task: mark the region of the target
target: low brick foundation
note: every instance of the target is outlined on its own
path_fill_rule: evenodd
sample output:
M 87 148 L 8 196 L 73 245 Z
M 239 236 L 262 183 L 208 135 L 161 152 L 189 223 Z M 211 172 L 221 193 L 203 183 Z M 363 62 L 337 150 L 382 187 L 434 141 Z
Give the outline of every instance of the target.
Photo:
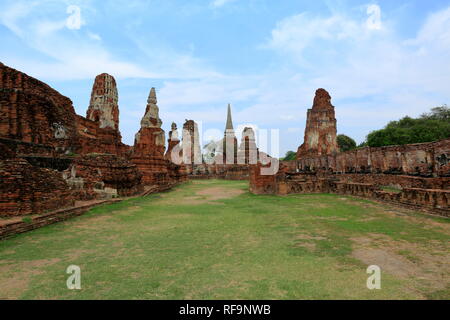
M 372 175 L 362 174 L 356 179 L 357 175 L 351 175 L 353 179 L 349 179 L 348 175 L 331 174 L 321 173 L 293 173 L 289 167 L 283 167 L 281 171 L 275 175 L 260 175 L 262 164 L 251 166 L 250 173 L 250 192 L 257 194 L 276 194 L 280 195 L 297 194 L 332 193 L 366 198 L 387 203 L 446 217 L 450 217 L 450 189 L 418 188 L 409 188 L 410 181 L 415 181 L 418 185 L 431 186 L 436 184 L 448 186 L 447 178 L 421 178 L 415 177 L 411 180 L 406 177 L 398 178 L 396 182 L 406 181 L 406 187 L 400 185 L 398 192 L 394 192 L 385 191 L 381 188 L 381 184 L 358 182 L 352 182 L 352 180 L 367 181 L 376 182 L 378 179 Z M 379 181 L 387 181 L 383 179 Z
M 0 220 L 0 239 L 2 239 L 18 234 L 26 232 L 45 226 L 70 219 L 70 218 L 82 215 L 91 209 L 100 205 L 116 203 L 124 200 L 126 198 L 117 198 L 119 199 L 100 200 L 92 202 L 92 201 L 84 205 L 66 208 L 42 214 L 34 217 L 30 216 L 26 217 L 32 220 L 27 222 L 23 221 L 24 217 L 19 217 L 23 220 L 17 220 L 20 218 L 12 219 L 15 221 L 8 222 Z M 146 196 L 155 193 L 164 192 L 169 190 L 176 185 L 175 183 L 162 188 L 158 185 L 146 187 L 146 188 L 138 197 Z
M 10 236 L 22 233 L 29 231 L 48 225 L 58 222 L 66 220 L 73 217 L 82 215 L 90 209 L 96 206 L 104 204 L 110 204 L 122 200 L 107 200 L 99 202 L 82 206 L 63 209 L 47 213 L 34 217 L 30 217 L 31 221 L 30 222 L 20 221 L 5 223 L 0 222 L 0 240 Z
M 200 164 L 196 165 L 186 165 L 189 179 L 213 179 L 236 180 L 249 180 L 249 165 L 241 164 L 229 164 L 231 165 L 223 164 Z

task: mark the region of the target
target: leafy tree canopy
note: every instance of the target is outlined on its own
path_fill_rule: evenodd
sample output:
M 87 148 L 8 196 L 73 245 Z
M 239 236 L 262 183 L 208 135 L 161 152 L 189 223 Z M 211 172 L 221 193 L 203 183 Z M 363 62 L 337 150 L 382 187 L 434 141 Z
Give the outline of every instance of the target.
M 393 145 L 400 145 L 417 143 L 430 142 L 445 139 L 450 137 L 450 108 L 446 105 L 434 108 L 428 113 L 424 114 L 418 118 L 405 117 L 397 121 L 392 121 L 383 129 L 371 132 L 367 137 L 367 144 L 371 147 L 377 147 Z
M 296 160 L 296 152 L 292 151 L 288 151 L 285 156 L 285 157 L 281 160 L 286 161 Z
M 337 136 L 337 142 L 341 152 L 349 151 L 355 149 L 357 146 L 356 141 L 351 138 L 350 137 L 343 134 L 341 134 Z

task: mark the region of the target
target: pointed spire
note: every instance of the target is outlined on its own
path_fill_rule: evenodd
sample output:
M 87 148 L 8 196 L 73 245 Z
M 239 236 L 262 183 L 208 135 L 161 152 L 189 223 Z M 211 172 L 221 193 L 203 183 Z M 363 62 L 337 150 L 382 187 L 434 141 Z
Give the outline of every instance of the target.
M 149 96 L 147 102 L 150 104 L 157 104 L 156 91 L 154 87 L 152 87 L 150 91 Z
M 160 128 L 162 123 L 161 119 L 159 117 L 159 109 L 157 105 L 156 91 L 154 87 L 152 87 L 149 94 L 148 98 L 147 103 L 145 114 L 141 121 L 141 127 L 156 127 Z
M 226 130 L 232 130 L 234 129 L 233 126 L 231 112 L 231 106 L 232 105 L 228 104 L 228 110 L 227 117 Z

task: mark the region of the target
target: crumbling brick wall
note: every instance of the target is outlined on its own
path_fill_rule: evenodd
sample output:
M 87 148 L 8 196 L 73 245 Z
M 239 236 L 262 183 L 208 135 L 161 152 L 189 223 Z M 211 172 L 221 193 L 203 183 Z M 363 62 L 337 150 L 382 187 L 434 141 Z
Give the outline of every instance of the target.
M 311 172 L 326 171 L 331 173 L 346 174 L 351 174 L 356 173 L 365 174 L 370 173 L 375 174 L 402 175 L 422 177 L 428 178 L 433 177 L 450 177 L 450 139 L 428 143 L 394 146 L 375 148 L 369 147 L 340 153 L 333 155 L 300 158 L 297 162 L 297 170 L 305 172 Z
M 80 147 L 80 154 L 98 153 L 113 154 L 125 157 L 129 157 L 131 151 L 131 147 L 126 145 L 121 142 L 121 135 L 119 131 L 111 128 L 100 128 L 99 123 L 82 117 L 77 115 L 77 123 L 78 139 Z
M 74 198 L 69 189 L 67 184 L 59 173 L 53 170 L 36 167 L 29 164 L 25 159 L 13 158 L 12 159 L 0 160 L 0 216 L 11 216 L 41 213 L 47 211 L 62 208 L 73 205 Z
M 125 159 L 115 155 L 93 154 L 89 154 L 84 156 L 75 158 L 69 168 L 64 173 L 64 177 L 72 189 L 77 193 L 79 198 L 85 199 L 104 198 L 108 198 L 122 196 L 129 196 L 137 194 L 144 190 L 141 183 L 142 175 L 134 164 Z
M 213 179 L 236 180 L 249 180 L 249 165 L 243 164 L 207 164 L 203 163 L 205 164 L 189 165 L 186 166 L 188 172 L 189 178 L 194 179 Z
M 250 191 L 257 194 L 275 194 L 284 195 L 292 193 L 335 193 L 366 197 L 428 211 L 449 217 L 450 210 L 449 205 L 450 183 L 449 165 L 450 145 L 450 138 L 439 142 L 377 148 L 366 148 L 342 153 L 335 155 L 319 156 L 292 161 L 281 162 L 279 172 L 272 176 L 265 176 L 261 174 L 260 169 L 261 165 L 253 166 L 250 171 Z M 380 188 L 384 186 L 398 187 L 399 192 L 387 192 Z
M 54 147 L 57 151 L 64 152 L 77 152 L 77 146 L 75 143 L 77 134 L 76 129 L 76 120 L 75 113 L 72 102 L 69 98 L 63 96 L 49 86 L 36 79 L 30 77 L 23 73 L 8 67 L 0 62 L 0 137 L 11 139 L 42 145 L 48 145 Z

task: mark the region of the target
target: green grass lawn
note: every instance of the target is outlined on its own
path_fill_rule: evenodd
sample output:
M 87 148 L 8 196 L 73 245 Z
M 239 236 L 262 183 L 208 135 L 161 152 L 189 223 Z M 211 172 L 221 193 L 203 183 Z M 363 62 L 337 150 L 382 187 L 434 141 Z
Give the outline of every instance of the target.
M 253 195 L 248 192 L 248 182 L 210 180 L 189 182 L 169 192 L 98 207 L 82 216 L 8 239 L 0 242 L 0 299 L 250 299 L 450 299 L 449 272 L 450 220 L 416 213 L 350 197 L 335 195 L 291 195 L 286 197 Z M 382 272 L 382 290 L 367 290 L 367 267 L 372 264 L 380 265 Z M 72 264 L 80 266 L 82 290 L 67 290 L 65 269 Z

